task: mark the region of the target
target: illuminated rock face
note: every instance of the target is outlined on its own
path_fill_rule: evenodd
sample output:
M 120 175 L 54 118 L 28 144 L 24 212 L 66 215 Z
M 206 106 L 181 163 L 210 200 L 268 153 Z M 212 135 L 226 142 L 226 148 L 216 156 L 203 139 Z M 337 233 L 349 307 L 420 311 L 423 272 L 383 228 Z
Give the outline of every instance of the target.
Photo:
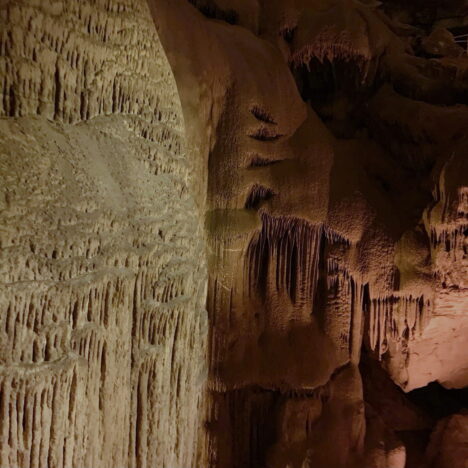
M 26 0 L 1 3 L 0 196 L 0 239 L 2 259 L 0 265 L 0 404 L 1 410 L 0 467 L 195 467 L 206 357 L 205 267 L 202 227 L 191 190 L 196 180 L 186 157 L 186 136 L 176 86 L 145 0 L 39 2 Z
M 434 420 L 406 397 L 404 392 L 438 381 L 447 388 L 466 386 L 468 357 L 464 344 L 467 338 L 466 186 L 466 130 L 467 55 L 449 30 L 457 26 L 437 19 L 457 16 L 457 2 L 439 9 L 403 7 L 398 2 L 322 1 L 247 1 L 197 0 L 185 1 L 151 0 L 151 6 L 162 41 L 175 74 L 194 152 L 208 167 L 207 225 L 209 261 L 208 306 L 211 336 L 207 451 L 210 466 L 228 467 L 345 466 L 402 467 L 424 453 L 406 440 L 406 433 L 418 434 L 432 430 Z M 376 387 L 362 386 L 363 359 L 375 362 L 387 377 L 382 396 Z M 397 413 L 394 420 L 379 412 Z M 411 25 L 427 23 L 425 29 Z M 397 403 L 388 403 L 397 394 Z
M 465 413 L 459 399 L 445 412 L 434 411 L 431 389 L 426 407 L 415 390 L 437 380 L 446 389 L 468 386 L 467 215 L 468 211 L 467 124 L 468 67 L 460 2 L 449 2 L 443 7 L 402 5 L 399 1 L 309 0 L 70 0 L 64 1 L 7 0 L 1 3 L 0 196 L 0 410 L 1 414 L 0 467 L 269 467 L 385 468 L 465 466 Z

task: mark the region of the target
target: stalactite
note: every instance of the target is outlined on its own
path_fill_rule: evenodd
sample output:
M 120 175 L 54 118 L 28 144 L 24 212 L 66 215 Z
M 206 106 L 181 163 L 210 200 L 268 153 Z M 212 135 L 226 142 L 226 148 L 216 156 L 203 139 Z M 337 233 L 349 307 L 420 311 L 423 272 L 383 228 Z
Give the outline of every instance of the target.
M 3 4 L 0 25 L 0 150 L 2 157 L 0 172 L 0 243 L 2 259 L 0 263 L 0 379 L 2 434 L 0 445 L 0 466 L 29 467 L 192 466 L 196 457 L 203 399 L 199 392 L 205 367 L 206 323 L 204 312 L 205 274 L 201 230 L 190 188 L 192 169 L 186 157 L 186 137 L 177 89 L 145 0 L 91 0 L 44 2 L 19 1 Z
M 318 277 L 318 265 L 322 232 L 322 227 L 311 225 L 305 221 L 293 218 L 272 218 L 265 214 L 262 217 L 262 229 L 252 240 L 247 250 L 246 261 L 249 266 L 246 280 L 249 285 L 246 289 L 252 294 L 255 289 L 264 297 L 270 292 L 287 291 L 292 304 L 299 309 L 309 304 L 311 313 Z
M 368 333 L 371 349 L 376 352 L 380 360 L 387 350 L 389 339 L 398 343 L 400 347 L 404 347 L 412 340 L 420 336 L 424 330 L 430 318 L 432 306 L 430 301 L 422 296 L 418 297 L 393 295 L 386 297 L 371 298 L 370 302 L 368 322 L 369 324 Z

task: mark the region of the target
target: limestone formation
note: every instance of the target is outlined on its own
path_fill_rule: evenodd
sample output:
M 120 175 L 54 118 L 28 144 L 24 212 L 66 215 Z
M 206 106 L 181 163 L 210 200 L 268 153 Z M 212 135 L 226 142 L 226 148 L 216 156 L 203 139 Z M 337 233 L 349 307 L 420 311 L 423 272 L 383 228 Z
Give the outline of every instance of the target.
M 145 0 L 53 1 L 1 1 L 0 191 L 1 259 L 0 293 L 1 313 L 0 394 L 1 406 L 0 467 L 195 467 L 203 401 L 207 327 L 204 309 L 206 283 L 202 226 L 191 190 L 196 177 L 186 156 L 186 135 L 176 86 Z
M 468 138 L 468 47 L 467 10 L 463 1 L 329 0 L 0 0 L 0 179 L 0 311 L 0 467 L 257 468 L 456 468 L 466 466 L 468 361 Z
M 397 385 L 407 392 L 436 380 L 448 388 L 466 386 L 468 355 L 466 351 L 467 274 L 465 196 L 468 175 L 466 165 L 466 55 L 458 39 L 438 19 L 454 16 L 463 8 L 454 4 L 428 18 L 421 12 L 396 2 L 348 1 L 182 1 L 151 0 L 152 10 L 178 84 L 185 116 L 199 155 L 208 165 L 207 227 L 209 262 L 208 305 L 211 337 L 207 452 L 210 466 L 227 467 L 343 466 L 404 467 L 418 456 L 406 435 L 427 432 L 435 423 L 394 388 L 387 399 L 400 395 L 393 406 L 363 390 L 358 367 L 363 353 L 384 368 Z M 342 396 L 345 413 L 331 395 L 338 391 L 335 382 L 349 389 Z M 381 409 L 401 414 L 394 421 L 385 414 L 379 415 Z M 374 403 L 365 410 L 364 398 L 370 398 Z
M 466 411 L 462 413 L 453 415 L 443 420 L 438 423 L 434 432 L 431 437 L 430 444 L 428 448 L 428 457 L 431 464 L 430 466 L 443 468 L 447 467 L 456 468 L 463 468 L 467 466 L 468 462 L 468 447 L 466 442 L 468 429 L 468 415 Z

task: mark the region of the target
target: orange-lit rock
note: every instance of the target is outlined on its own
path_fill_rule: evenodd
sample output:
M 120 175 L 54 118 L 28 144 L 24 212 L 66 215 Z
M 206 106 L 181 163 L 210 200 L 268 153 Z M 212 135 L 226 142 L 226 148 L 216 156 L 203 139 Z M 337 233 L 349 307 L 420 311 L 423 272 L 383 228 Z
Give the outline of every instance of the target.
M 468 38 L 462 2 L 342 0 L 78 0 L 62 1 L 6 0 L 0 8 L 1 34 L 0 167 L 1 186 L 0 375 L 3 417 L 0 459 L 5 466 L 233 467 L 426 468 L 462 464 L 465 443 L 463 389 L 468 386 L 468 178 L 466 129 L 468 124 Z

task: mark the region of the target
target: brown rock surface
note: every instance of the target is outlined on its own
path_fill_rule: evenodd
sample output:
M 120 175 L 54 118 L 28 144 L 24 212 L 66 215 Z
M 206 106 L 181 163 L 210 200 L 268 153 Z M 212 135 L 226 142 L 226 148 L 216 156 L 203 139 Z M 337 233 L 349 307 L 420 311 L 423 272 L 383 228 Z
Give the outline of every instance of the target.
M 195 181 L 185 151 L 185 131 L 176 86 L 145 1 L 39 1 L 0 1 L 1 40 L 0 159 L 0 402 L 1 412 L 0 461 L 1 467 L 184 467 L 196 465 L 205 363 L 206 321 L 204 306 L 206 283 L 202 228 L 190 190 Z
M 445 468 L 464 459 L 463 404 L 443 414 L 422 404 L 421 394 L 406 393 L 438 381 L 442 392 L 468 387 L 468 233 L 467 101 L 466 8 L 458 0 L 444 3 L 358 0 L 76 0 L 66 1 L 0 0 L 2 98 L 0 102 L 1 339 L 0 386 L 3 416 L 0 466 L 207 467 Z
M 356 447 L 356 454 L 329 460 L 330 466 L 347 466 L 372 447 L 351 443 L 357 420 L 331 416 L 313 393 L 330 385 L 332 375 L 359 363 L 362 342 L 399 385 L 407 391 L 437 380 L 448 387 L 466 386 L 466 275 L 464 192 L 467 185 L 466 154 L 466 59 L 447 34 L 434 59 L 420 55 L 421 43 L 427 48 L 440 39 L 396 18 L 405 8 L 368 2 L 269 2 L 263 5 L 257 22 L 257 2 L 195 2 L 152 0 L 152 10 L 160 15 L 156 23 L 179 85 L 186 120 L 210 131 L 198 149 L 208 166 L 208 230 L 211 252 L 208 308 L 211 326 L 211 410 L 208 416 L 211 464 L 217 466 L 314 466 L 316 449 L 326 458 L 331 453 L 323 441 L 315 447 L 314 436 L 302 428 L 332 425 L 338 434 L 341 423 L 349 428 L 339 445 Z M 385 429 L 377 422 L 386 450 L 364 458 L 376 466 L 405 466 L 405 448 L 392 431 L 426 431 L 432 420 L 403 401 L 393 407 L 401 426 Z M 390 403 L 397 392 L 388 381 Z M 252 23 L 246 22 L 247 3 L 251 8 Z M 407 20 L 411 22 L 415 12 L 407 9 Z
M 440 468 L 466 468 L 468 465 L 468 414 L 465 410 L 465 412 L 453 415 L 439 422 L 436 427 L 432 435 L 427 454 L 429 459 L 430 466 Z

